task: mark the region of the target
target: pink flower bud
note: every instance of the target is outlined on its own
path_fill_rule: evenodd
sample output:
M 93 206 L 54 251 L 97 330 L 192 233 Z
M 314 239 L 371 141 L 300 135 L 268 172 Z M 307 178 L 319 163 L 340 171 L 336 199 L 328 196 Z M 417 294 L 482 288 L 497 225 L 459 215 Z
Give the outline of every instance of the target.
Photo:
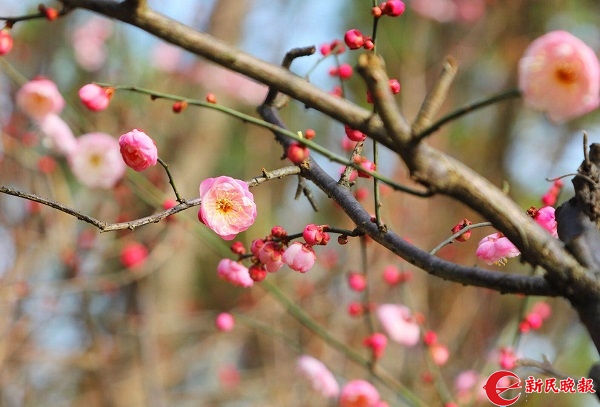
M 382 9 L 380 7 L 376 6 L 371 9 L 371 13 L 373 17 L 377 18 L 381 17 L 382 13 Z
M 288 147 L 287 152 L 287 157 L 295 164 L 299 165 L 309 157 L 309 151 L 307 147 L 303 146 L 296 142 L 294 142 Z
M 320 53 L 324 56 L 326 56 L 330 54 L 331 52 L 331 48 L 330 44 L 324 43 L 326 44 L 322 44 L 320 48 Z
M 266 277 L 267 275 L 267 271 L 264 266 L 263 264 L 254 264 L 250 266 L 249 271 L 250 278 L 254 281 L 257 282 L 263 281 Z
M 287 231 L 281 226 L 274 226 L 271 230 L 271 235 L 272 237 L 281 239 L 286 237 L 287 235 Z
M 525 317 L 525 321 L 529 324 L 532 329 L 535 330 L 540 329 L 543 323 L 543 321 L 540 315 L 534 312 L 530 313 Z
M 511 370 L 515 367 L 517 358 L 515 354 L 513 349 L 509 347 L 502 347 L 499 351 L 499 363 L 502 368 L 506 370 Z
M 260 239 L 254 239 L 251 244 L 251 246 L 250 250 L 253 255 L 258 258 L 259 256 L 260 250 L 264 245 L 265 244 L 264 240 Z
M 148 251 L 145 246 L 140 243 L 136 242 L 131 242 L 122 249 L 120 257 L 121 263 L 124 267 L 129 268 L 133 268 L 144 264 L 148 256 Z
M 284 263 L 282 257 L 284 253 L 284 249 L 281 244 L 273 241 L 267 241 L 258 251 L 258 257 L 260 262 L 264 264 L 266 270 L 271 273 L 278 271 L 282 267 Z
M 436 343 L 437 343 L 437 334 L 433 331 L 426 331 L 423 337 L 423 341 L 425 345 L 430 346 Z
M 348 306 L 347 310 L 349 315 L 355 317 L 363 315 L 364 311 L 364 305 L 358 302 L 351 302 Z
M 550 306 L 547 302 L 541 301 L 534 304 L 531 310 L 532 313 L 536 313 L 537 314 L 544 320 L 548 319 L 551 316 L 552 310 Z
M 466 218 L 464 218 L 464 219 L 452 228 L 451 231 L 454 234 L 458 232 L 468 226 L 472 224 L 473 223 Z M 464 242 L 468 240 L 469 239 L 471 235 L 471 231 L 469 230 L 464 233 L 456 238 L 455 240 L 460 242 Z
M 335 39 L 337 40 L 333 40 L 330 45 L 331 51 L 332 52 L 333 52 L 337 55 L 339 55 L 345 52 L 345 47 L 341 40 Z
M 78 93 L 81 100 L 84 105 L 89 109 L 93 111 L 101 111 L 107 108 L 109 104 L 111 97 L 115 90 L 111 88 L 104 88 L 94 84 L 87 84 L 80 89 Z
M 326 245 L 330 238 L 329 234 L 323 231 L 327 225 L 318 226 L 314 224 L 309 224 L 304 228 L 303 233 L 303 237 L 306 243 L 310 245 Z
M 389 81 L 389 85 L 390 89 L 393 94 L 398 94 L 400 91 L 401 87 L 399 81 L 396 79 L 390 79 Z
M 147 134 L 137 129 L 131 130 L 131 132 L 121 135 L 119 139 L 120 150 L 124 161 L 128 166 L 136 171 L 141 171 L 151 166 L 156 165 L 158 157 L 156 145 L 152 139 Z
M 360 156 L 362 157 L 356 157 L 355 162 L 357 162 L 363 168 L 368 171 L 372 172 L 376 171 L 376 165 L 365 157 Z M 367 173 L 359 170 L 357 171 L 358 177 L 365 178 L 370 178 L 371 176 Z
M 251 279 L 247 268 L 241 264 L 230 259 L 222 259 L 219 263 L 217 267 L 217 272 L 219 277 L 227 281 L 236 286 L 249 287 L 253 285 L 254 281 Z
M 13 47 L 14 41 L 12 37 L 8 28 L 3 28 L 5 29 L 0 30 L 0 56 L 2 56 L 7 54 L 11 51 Z
M 445 364 L 448 360 L 450 355 L 448 348 L 444 345 L 435 343 L 429 347 L 429 351 L 433 361 L 437 366 L 441 366 Z
M 385 4 L 385 8 L 382 10 L 384 14 L 394 17 L 399 16 L 403 14 L 405 10 L 405 5 L 402 1 L 398 0 L 388 0 Z
M 351 141 L 358 142 L 364 141 L 366 139 L 366 135 L 360 131 L 358 130 L 352 129 L 349 125 L 345 125 L 344 129 L 347 136 Z
M 349 48 L 353 50 L 358 49 L 362 47 L 364 43 L 364 38 L 360 30 L 355 29 L 351 29 L 346 32 L 344 38 L 344 42 Z
M 555 219 L 555 209 L 551 206 L 546 206 L 538 210 L 532 207 L 528 210 L 528 214 L 533 217 L 536 222 L 550 233 L 553 237 L 558 238 L 557 227 L 557 223 Z
M 365 37 L 364 39 L 363 48 L 366 50 L 371 50 L 376 46 L 371 38 L 372 37 Z
M 316 133 L 314 129 L 307 129 L 304 134 L 305 138 L 309 140 L 314 138 L 316 135 Z
M 385 282 L 391 286 L 394 286 L 402 282 L 402 274 L 394 265 L 390 265 L 386 267 L 385 268 L 383 272 L 383 278 Z
M 375 333 L 363 340 L 363 345 L 371 348 L 374 360 L 381 359 L 384 353 L 387 346 L 387 342 L 388 342 L 387 338 L 384 334 L 380 333 Z
M 220 331 L 226 332 L 230 331 L 234 328 L 235 324 L 235 321 L 233 315 L 229 313 L 225 312 L 223 312 L 218 315 L 215 320 L 215 324 L 216 328 Z
M 231 243 L 230 250 L 235 254 L 240 255 L 244 255 L 246 252 L 246 248 L 245 248 L 243 243 L 239 241 L 238 241 Z
M 295 242 L 287 248 L 282 257 L 283 262 L 287 264 L 293 270 L 303 273 L 307 272 L 314 264 L 317 256 L 311 246 L 297 242 Z
M 347 277 L 349 286 L 353 291 L 360 292 L 364 291 L 367 285 L 367 281 L 365 275 L 361 273 L 355 272 L 350 272 Z
M 341 79 L 346 80 L 350 78 L 353 74 L 353 67 L 348 64 L 341 64 L 338 70 L 338 73 Z

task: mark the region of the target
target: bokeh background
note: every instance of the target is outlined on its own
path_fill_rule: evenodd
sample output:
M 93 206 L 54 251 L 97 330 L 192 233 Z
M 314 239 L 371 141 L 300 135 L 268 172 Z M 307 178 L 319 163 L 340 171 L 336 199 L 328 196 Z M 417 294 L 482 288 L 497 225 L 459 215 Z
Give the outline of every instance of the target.
M 300 325 L 260 284 L 242 290 L 218 279 L 215 266 L 222 257 L 232 257 L 227 244 L 198 222 L 195 209 L 132 232 L 103 233 L 63 213 L 8 196 L 0 196 L 0 404 L 8 406 L 322 406 L 329 404 L 298 376 L 294 365 L 299 354 L 308 353 L 327 363 L 341 383 L 356 378 L 369 379 L 369 374 Z M 112 190 L 91 190 L 76 182 L 63 158 L 49 150 L 40 132 L 14 105 L 14 94 L 26 80 L 41 74 L 54 80 L 69 104 L 62 115 L 77 135 L 100 130 L 116 137 L 136 127 L 153 136 L 184 197 L 196 198 L 201 180 L 223 174 L 244 180 L 287 164 L 269 132 L 212 111 L 191 108 L 174 115 L 168 102 L 118 91 L 106 112 L 88 113 L 77 99 L 78 88 L 91 81 L 138 86 L 200 99 L 212 91 L 220 103 L 252 115 L 267 90 L 262 86 L 166 44 L 141 31 L 80 10 L 52 23 L 39 19 L 14 26 L 15 48 L 0 60 L 0 110 L 1 136 L 0 183 L 44 196 L 109 222 L 143 217 L 159 210 L 172 191 L 159 167 L 139 174 L 129 170 L 124 181 Z M 462 0 L 411 1 L 404 16 L 380 20 L 377 49 L 385 58 L 389 75 L 400 80 L 402 89 L 397 99 L 407 117 L 413 118 L 448 54 L 457 59 L 460 69 L 442 113 L 516 86 L 517 61 L 530 41 L 548 31 L 564 28 L 599 52 L 598 1 Z M 401 303 L 424 315 L 428 325 L 450 349 L 450 359 L 439 372 L 453 395 L 456 376 L 471 368 L 484 378 L 498 368 L 496 352 L 500 346 L 513 346 L 522 310 L 539 300 L 466 287 L 434 278 L 369 242 L 365 259 L 358 238 L 342 246 L 332 243 L 317 249 L 317 265 L 303 276 L 286 268 L 267 278 L 340 340 L 368 355 L 361 343 L 369 331 L 363 319 L 348 316 L 347 305 L 363 298 L 348 288 L 345 276 L 367 262 L 370 302 Z M 574 172 L 582 159 L 581 134 L 586 129 L 592 142 L 600 140 L 599 112 L 563 125 L 552 125 L 540 114 L 526 109 L 520 100 L 510 100 L 462 118 L 433 135 L 430 143 L 467 163 L 498 185 L 509 184 L 509 193 L 525 210 L 539 201 L 551 184 L 544 179 Z M 155 9 L 276 64 L 290 48 L 329 43 L 351 28 L 371 31 L 370 1 L 192 0 L 165 2 L 149 1 Z M 566 301 L 549 299 L 554 313 L 541 330 L 522 336 L 516 350 L 520 356 L 540 360 L 546 356 L 557 370 L 573 377 L 585 376 L 598 355 Z M 313 189 L 322 209 L 315 214 L 305 199 L 295 201 L 296 179 L 275 180 L 252 190 L 258 207 L 258 221 L 238 239 L 247 244 L 279 224 L 294 234 L 310 223 L 353 228 L 347 217 L 320 192 Z M 449 236 L 451 228 L 463 218 L 484 221 L 464 206 L 441 196 L 423 200 L 383 189 L 383 220 L 395 231 L 428 250 Z M 431 406 L 441 405 L 438 388 L 423 379 L 431 372 L 423 345 L 408 349 L 391 343 L 381 364 Z M 342 154 L 343 126 L 291 100 L 281 114 L 291 131 L 316 129 L 318 143 Z M 478 264 L 473 252 L 480 238 L 492 232 L 489 228 L 474 231 L 470 242 L 446 246 L 438 255 L 464 265 Z M 515 405 L 572 406 L 596 405 L 596 399 L 590 395 L 530 396 Z M 122 248 L 132 241 L 143 243 L 151 252 L 144 266 L 128 270 L 118 261 Z M 406 168 L 391 153 L 383 151 L 379 171 L 409 185 Z M 312 70 L 309 80 L 329 91 L 340 83 L 327 72 L 337 62 L 331 57 Z M 0 16 L 13 16 L 35 11 L 39 1 L 0 1 Z M 411 282 L 391 288 L 381 279 L 384 267 L 391 265 L 414 274 Z M 357 74 L 344 84 L 345 96 L 367 108 L 364 85 Z M 214 329 L 214 316 L 228 310 L 237 317 L 236 329 L 225 334 Z M 322 58 L 318 54 L 295 61 L 292 70 L 303 76 Z M 498 272 L 536 273 L 513 260 Z M 379 385 L 383 398 L 392 405 L 404 405 L 395 393 Z M 463 405 L 490 405 L 476 393 L 467 395 Z M 356 64 L 357 51 L 339 55 L 339 63 Z M 340 166 L 316 157 L 334 175 Z M 573 192 L 567 179 L 561 202 Z M 357 186 L 372 189 L 370 181 L 360 179 Z M 521 377 L 540 372 L 518 368 Z

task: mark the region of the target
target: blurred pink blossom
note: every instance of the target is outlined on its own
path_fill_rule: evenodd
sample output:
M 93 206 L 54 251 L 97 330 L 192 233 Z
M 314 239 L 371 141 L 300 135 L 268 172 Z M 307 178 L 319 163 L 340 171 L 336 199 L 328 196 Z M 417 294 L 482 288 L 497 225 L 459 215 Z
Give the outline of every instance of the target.
M 105 42 L 112 34 L 112 24 L 110 20 L 98 17 L 92 17 L 84 23 L 78 26 L 72 33 L 71 39 L 77 63 L 85 70 L 91 72 L 99 70 L 105 63 L 108 56 L 108 51 Z
M 68 160 L 71 170 L 79 181 L 83 184 L 89 187 L 106 188 L 111 188 L 123 177 L 126 167 L 122 159 L 118 141 L 109 135 L 104 133 L 97 132 L 95 133 L 88 133 L 76 138 L 77 142 L 75 150 L 69 155 Z
M 152 52 L 152 59 L 154 67 L 165 72 L 173 72 L 177 71 L 183 56 L 183 52 L 181 48 L 172 45 L 162 41 L 157 43 Z
M 457 21 L 473 22 L 479 19 L 484 15 L 486 6 L 484 0 L 411 0 L 410 5 L 413 10 L 424 17 L 443 23 Z
M 597 108 L 600 103 L 600 64 L 593 50 L 581 40 L 565 31 L 552 31 L 536 39 L 529 45 L 519 63 L 519 87 L 523 94 L 524 102 L 533 109 L 546 112 L 551 121 L 560 122 L 581 116 Z
M 25 114 L 34 120 L 40 120 L 45 116 L 49 114 L 57 114 L 61 112 L 64 107 L 65 102 L 58 89 L 55 83 L 46 78 L 38 77 L 24 84 L 18 91 L 16 95 L 16 100 L 17 104 Z
M 230 331 L 234 328 L 235 324 L 235 322 L 234 318 L 232 314 L 225 312 L 221 312 L 223 313 L 218 314 L 215 320 L 215 325 L 218 330 L 225 332 Z
M 48 114 L 39 120 L 37 123 L 42 132 L 46 137 L 45 139 L 50 143 L 50 147 L 59 153 L 68 156 L 74 152 L 77 145 L 77 141 L 70 127 L 62 118 L 55 114 Z
M 253 224 L 257 214 L 256 206 L 253 199 L 253 195 L 249 190 L 246 182 L 225 176 L 221 176 L 216 178 L 209 178 L 201 182 L 199 190 L 202 201 L 198 215 L 199 219 L 216 233 L 226 240 L 233 240 L 237 234 L 248 229 Z
M 390 304 L 382 304 L 376 309 L 377 316 L 383 328 L 391 340 L 406 346 L 413 346 L 418 343 L 420 336 L 420 327 L 411 313 L 410 309 L 402 305 Z
M 235 285 L 245 287 L 251 287 L 254 282 L 250 277 L 249 272 L 247 268 L 241 264 L 233 260 L 229 259 L 222 259 L 219 263 L 217 267 L 217 272 L 219 277 Z
M 377 407 L 380 400 L 380 395 L 377 389 L 370 383 L 364 380 L 359 379 L 357 380 L 353 380 L 345 384 L 341 391 L 339 399 L 339 407 Z
M 314 264 L 317 256 L 311 246 L 297 242 L 295 242 L 286 249 L 282 257 L 283 262 L 287 264 L 292 269 L 304 273 L 308 271 Z
M 148 250 L 143 244 L 134 241 L 129 243 L 125 246 L 122 249 L 120 257 L 121 263 L 124 267 L 129 268 L 134 268 L 138 266 L 142 266 L 145 262 L 148 256 Z
M 121 155 L 125 164 L 136 171 L 141 171 L 147 169 L 148 167 L 156 165 L 158 157 L 157 149 L 153 140 L 145 133 L 137 129 L 133 129 L 133 130 L 120 136 L 119 141 Z
M 441 366 L 445 364 L 448 360 L 450 355 L 448 348 L 442 344 L 436 343 L 429 346 L 429 350 L 431 357 L 433 361 L 436 365 Z
M 520 251 L 516 248 L 512 242 L 501 233 L 497 231 L 497 233 L 492 234 L 485 237 L 478 243 L 478 247 L 476 251 L 476 255 L 479 259 L 483 260 L 488 264 L 505 265 L 507 261 L 507 258 L 512 258 L 520 255 Z
M 334 376 L 322 362 L 309 355 L 301 355 L 297 361 L 297 366 L 298 372 L 310 382 L 314 390 L 329 398 L 337 397 L 339 393 L 339 386 Z

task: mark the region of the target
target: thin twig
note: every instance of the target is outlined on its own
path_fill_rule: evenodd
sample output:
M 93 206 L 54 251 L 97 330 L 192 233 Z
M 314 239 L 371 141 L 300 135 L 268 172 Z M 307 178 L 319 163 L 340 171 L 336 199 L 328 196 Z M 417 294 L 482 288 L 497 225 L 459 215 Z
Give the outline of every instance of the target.
M 447 245 L 452 243 L 455 239 L 472 229 L 481 227 L 492 226 L 492 222 L 481 222 L 483 223 L 472 224 L 466 226 L 443 241 L 434 248 L 429 253 L 433 255 L 437 253 L 440 249 Z
M 433 119 L 438 112 L 441 106 L 447 98 L 449 88 L 455 77 L 458 69 L 456 60 L 451 57 L 447 57 L 442 69 L 440 76 L 430 93 L 426 97 L 412 125 L 412 134 L 418 134 L 424 129 L 431 125 Z
M 167 174 L 169 182 L 175 194 L 176 198 L 179 203 L 183 203 L 185 202 L 180 196 L 176 187 L 167 163 L 163 161 L 159 156 L 157 159 L 158 161 L 165 170 Z
M 461 117 L 467 114 L 496 103 L 503 100 L 520 97 L 522 93 L 517 89 L 513 89 L 489 97 L 477 102 L 465 106 L 443 117 L 424 130 L 420 133 L 415 135 L 416 140 L 421 140 L 438 130 L 444 125 Z

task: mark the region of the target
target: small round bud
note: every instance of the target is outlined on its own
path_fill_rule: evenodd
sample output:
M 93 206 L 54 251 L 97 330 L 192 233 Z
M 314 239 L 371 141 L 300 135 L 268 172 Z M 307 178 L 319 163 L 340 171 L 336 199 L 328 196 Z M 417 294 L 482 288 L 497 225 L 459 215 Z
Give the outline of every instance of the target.
M 316 134 L 315 130 L 311 129 L 307 129 L 304 134 L 304 137 L 309 140 L 314 138 L 316 135 Z
M 308 159 L 309 155 L 309 151 L 307 147 L 303 146 L 296 142 L 290 145 L 287 150 L 287 157 L 295 164 L 299 164 Z
M 175 101 L 172 107 L 172 111 L 175 113 L 179 113 L 186 109 L 188 105 L 189 104 L 185 101 Z
M 211 93 L 210 93 L 206 95 L 206 100 L 208 103 L 215 104 L 217 103 L 217 100 L 215 94 Z

